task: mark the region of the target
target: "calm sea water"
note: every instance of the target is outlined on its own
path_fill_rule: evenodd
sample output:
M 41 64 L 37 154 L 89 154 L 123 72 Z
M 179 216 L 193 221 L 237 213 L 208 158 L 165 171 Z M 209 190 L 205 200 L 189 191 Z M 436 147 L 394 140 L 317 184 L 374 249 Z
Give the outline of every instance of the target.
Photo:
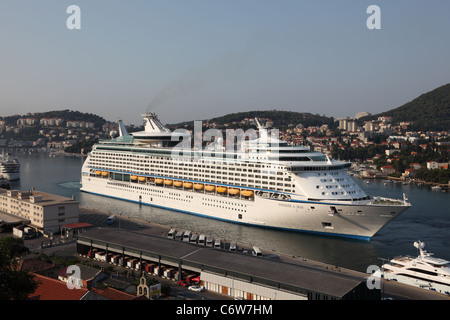
M 378 258 L 391 258 L 398 255 L 416 255 L 417 252 L 412 243 L 420 239 L 426 243 L 426 249 L 437 257 L 450 260 L 450 193 L 431 191 L 427 186 L 405 185 L 390 183 L 386 185 L 380 180 L 366 182 L 357 178 L 353 178 L 368 194 L 394 198 L 403 198 L 403 192 L 412 204 L 411 208 L 407 210 L 384 228 L 369 241 L 361 241 L 299 233 L 271 230 L 234 224 L 172 211 L 84 193 L 80 191 L 80 171 L 85 158 L 49 157 L 48 153 L 29 154 L 15 153 L 21 164 L 21 180 L 12 183 L 12 189 L 28 190 L 34 187 L 38 190 L 69 197 L 75 196 L 82 206 L 104 210 L 117 214 L 139 218 L 148 221 L 176 227 L 228 240 L 233 240 L 273 251 L 303 257 L 365 272 L 370 264 L 381 265 L 382 261 Z

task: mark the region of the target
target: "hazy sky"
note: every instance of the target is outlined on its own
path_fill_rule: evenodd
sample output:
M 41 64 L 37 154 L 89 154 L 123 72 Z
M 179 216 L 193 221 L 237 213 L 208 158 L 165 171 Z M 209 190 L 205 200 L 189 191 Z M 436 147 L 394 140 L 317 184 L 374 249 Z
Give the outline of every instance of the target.
M 131 0 L 38 0 L 0 0 L 0 116 L 67 109 L 94 113 L 112 121 L 122 118 L 126 124 L 142 124 L 140 114 L 150 110 L 157 113 L 164 123 L 210 118 L 233 112 L 274 109 L 316 113 L 337 117 L 352 116 L 361 111 L 376 113 L 397 107 L 428 91 L 450 82 L 450 1 L 380 0 L 291 0 Z M 378 5 L 381 10 L 381 30 L 369 30 L 365 22 L 372 15 L 365 12 L 370 5 Z M 79 5 L 81 29 L 68 30 L 66 22 L 71 15 L 65 12 L 70 5 Z

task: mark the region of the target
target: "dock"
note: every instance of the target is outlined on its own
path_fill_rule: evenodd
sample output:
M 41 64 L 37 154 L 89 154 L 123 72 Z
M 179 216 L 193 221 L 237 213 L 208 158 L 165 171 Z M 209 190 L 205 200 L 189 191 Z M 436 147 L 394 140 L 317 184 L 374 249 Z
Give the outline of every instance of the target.
M 174 281 L 182 280 L 185 275 L 198 274 L 201 283 L 208 291 L 212 291 L 231 297 L 249 300 L 260 299 L 291 300 L 380 300 L 382 295 L 391 292 L 399 299 L 448 299 L 449 297 L 413 287 L 399 288 L 398 284 L 382 281 L 381 290 L 368 288 L 367 284 L 368 274 L 334 266 L 301 257 L 279 254 L 261 249 L 261 256 L 252 255 L 252 246 L 238 243 L 236 251 L 231 250 L 235 241 L 222 239 L 220 247 L 201 245 L 181 240 L 167 238 L 169 233 L 173 227 L 156 224 L 116 215 L 118 221 L 112 226 L 106 226 L 106 219 L 112 213 L 80 207 L 80 221 L 92 223 L 95 227 L 79 235 L 77 242 L 77 253 L 86 256 L 95 252 L 102 256 L 105 262 L 111 263 L 108 258 L 115 257 L 115 263 L 127 267 L 129 261 L 134 261 L 132 265 L 137 272 L 147 272 L 145 267 L 152 265 L 151 274 L 156 268 L 159 274 L 164 274 L 165 270 L 172 275 Z

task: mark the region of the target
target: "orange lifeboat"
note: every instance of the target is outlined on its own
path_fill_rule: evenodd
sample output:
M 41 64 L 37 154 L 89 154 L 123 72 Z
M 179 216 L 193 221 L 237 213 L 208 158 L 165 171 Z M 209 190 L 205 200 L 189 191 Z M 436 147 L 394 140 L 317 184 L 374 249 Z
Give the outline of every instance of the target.
M 140 182 L 145 182 L 146 180 L 146 178 L 142 176 L 139 176 L 138 178 Z
M 94 173 L 96 173 L 96 175 L 101 175 L 101 171 L 98 170 Z
M 181 187 L 182 186 L 182 182 L 177 180 L 175 181 L 174 182 L 174 186 L 177 187 Z
M 221 193 L 225 193 L 227 190 L 227 188 L 225 187 L 219 187 L 221 186 L 217 187 L 217 192 Z
M 215 190 L 215 186 L 213 185 L 206 185 L 205 188 L 206 191 L 213 192 Z
M 199 183 L 195 183 L 194 186 L 195 189 L 198 190 L 203 190 L 204 186 L 204 185 Z
M 166 186 L 171 186 L 173 183 L 173 181 L 169 179 L 165 179 L 164 182 Z
M 156 184 L 162 184 L 163 183 L 163 179 L 159 178 L 156 178 L 155 181 Z
M 238 195 L 240 191 L 238 190 L 240 189 L 234 188 L 230 188 L 229 190 L 229 194 L 232 195 Z
M 249 190 L 244 190 L 241 192 L 242 196 L 249 197 L 253 197 L 254 193 L 253 191 Z
M 183 184 L 184 188 L 191 189 L 193 185 L 193 183 L 189 182 L 184 182 Z
M 135 181 L 136 179 L 137 181 L 137 176 L 135 175 L 131 175 L 131 180 Z
M 108 172 L 107 171 L 103 171 L 102 174 L 103 178 L 104 177 L 108 176 Z

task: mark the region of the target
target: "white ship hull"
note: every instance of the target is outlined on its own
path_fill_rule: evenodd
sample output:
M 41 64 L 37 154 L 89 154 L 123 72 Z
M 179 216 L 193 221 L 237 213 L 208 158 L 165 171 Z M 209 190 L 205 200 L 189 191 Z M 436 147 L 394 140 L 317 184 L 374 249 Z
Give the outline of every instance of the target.
M 324 203 L 291 199 L 287 200 L 268 199 L 256 195 L 253 201 L 205 193 L 207 192 L 188 191 L 171 187 L 166 187 L 133 182 L 117 182 L 107 178 L 95 177 L 83 173 L 81 191 L 90 193 L 183 212 L 197 215 L 242 224 L 293 231 L 309 232 L 337 236 L 368 240 L 383 227 L 409 207 L 400 205 L 394 206 L 370 205 L 366 203 L 351 204 L 340 202 L 332 203 L 328 202 Z M 332 212 L 331 207 L 336 208 L 336 212 Z
M 427 281 L 406 276 L 393 273 L 387 273 L 387 272 L 383 274 L 383 278 L 390 281 L 396 281 L 400 283 L 424 289 L 435 291 L 439 293 L 450 295 L 450 285 L 448 285 L 432 282 L 434 281 Z
M 2 173 L 3 178 L 7 180 L 12 181 L 19 180 L 20 178 L 20 172 L 6 172 Z
M 445 294 L 450 295 L 450 262 L 444 259 L 433 257 L 433 254 L 424 250 L 425 247 L 425 243 L 419 240 L 413 244 L 419 251 L 419 255 L 415 258 L 408 256 L 402 256 L 392 259 L 387 263 L 382 266 L 383 270 L 383 278 L 392 281 L 396 281 L 400 283 L 434 291 Z

